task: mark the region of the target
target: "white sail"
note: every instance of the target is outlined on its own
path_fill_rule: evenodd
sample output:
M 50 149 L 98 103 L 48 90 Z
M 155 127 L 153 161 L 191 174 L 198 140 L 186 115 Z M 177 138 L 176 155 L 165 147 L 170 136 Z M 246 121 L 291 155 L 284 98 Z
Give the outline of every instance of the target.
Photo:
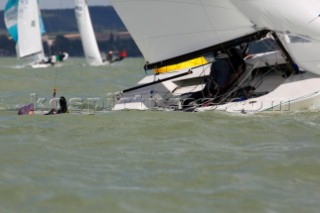
M 113 110 L 134 109 L 142 110 L 160 108 L 189 111 L 197 111 L 218 110 L 236 113 L 245 113 L 314 109 L 319 109 L 320 87 L 320 0 L 314 0 L 199 0 L 111 0 L 116 10 L 134 39 L 147 61 L 145 69 L 163 66 L 208 52 L 231 50 L 221 57 L 217 57 L 210 63 L 153 75 L 148 75 L 138 82 L 136 86 L 122 91 L 118 97 Z M 270 45 L 274 45 L 274 51 L 263 49 L 263 53 L 251 54 L 245 57 L 245 67 L 238 50 L 250 50 L 251 45 L 257 45 L 257 41 L 264 40 L 270 35 L 273 40 Z M 229 56 L 230 64 L 225 59 Z M 219 82 L 224 78 L 224 83 Z M 150 96 L 154 101 L 150 102 Z
M 41 36 L 39 16 L 38 0 L 31 0 L 29 1 L 19 1 L 18 18 L 18 34 L 19 36 L 17 48 L 19 57 L 21 58 L 25 57 L 39 53 L 43 53 L 42 38 Z
M 85 0 L 75 0 L 75 11 L 77 23 L 81 38 L 83 48 L 86 59 L 88 64 L 92 66 L 95 66 L 103 64 L 102 60 L 96 40 L 92 25 L 92 24 L 88 8 L 87 1 Z
M 112 4 L 131 34 L 146 60 L 150 63 L 158 62 L 200 50 L 255 32 L 253 25 L 248 18 L 241 13 L 229 0 L 158 0 L 148 1 L 132 0 L 128 1 L 116 0 L 111 0 Z
M 8 0 L 5 7 L 4 16 L 5 23 L 8 31 L 11 36 L 15 42 L 16 46 L 17 54 L 18 58 L 31 58 L 33 62 L 38 62 L 44 59 L 44 55 L 41 34 L 45 32 L 40 13 L 40 10 L 38 6 L 39 2 L 36 0 L 24 1 Z
M 237 8 L 243 12 L 253 23 L 261 28 L 268 28 L 272 30 L 279 32 L 289 32 L 297 34 L 305 35 L 313 37 L 320 37 L 320 0 L 308 0 L 304 1 L 298 0 L 250 0 L 252 1 L 244 0 L 231 0 Z
M 309 71 L 316 74 L 320 75 L 320 42 L 317 40 L 312 40 L 312 39 L 290 34 L 279 34 L 279 38 L 280 38 L 283 44 L 286 49 L 290 54 L 291 58 L 296 62 L 301 69 Z
M 267 28 L 277 32 L 283 44 L 294 60 L 300 67 L 316 74 L 320 74 L 320 5 L 320 1 L 316 0 L 309 0 L 305 1 L 297 0 L 257 0 L 253 1 L 241 0 L 232 0 L 233 3 L 255 24 L 261 28 Z

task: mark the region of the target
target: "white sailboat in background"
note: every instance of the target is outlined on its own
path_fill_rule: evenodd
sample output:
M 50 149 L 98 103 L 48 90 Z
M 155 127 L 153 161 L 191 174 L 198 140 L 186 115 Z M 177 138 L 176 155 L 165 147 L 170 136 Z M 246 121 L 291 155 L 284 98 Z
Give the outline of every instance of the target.
M 166 0 L 168 1 L 111 0 L 112 4 L 137 44 L 147 62 L 145 66 L 146 70 L 157 69 L 174 64 L 181 64 L 185 61 L 202 56 L 213 56 L 213 60 L 206 60 L 202 64 L 192 67 L 180 66 L 176 69 L 147 76 L 140 81 L 137 86 L 122 91 L 117 95 L 114 110 L 132 109 L 143 110 L 157 108 L 194 111 L 218 110 L 239 113 L 269 112 L 320 108 L 320 17 L 320 2 L 316 0 L 311 0 L 304 2 L 297 0 L 258 0 L 254 1 L 236 0 L 184 1 Z M 259 42 L 268 41 L 272 41 L 273 50 L 257 54 L 252 54 L 245 58 L 245 69 L 238 67 L 228 74 L 229 81 L 226 88 L 219 85 L 218 80 L 226 73 L 219 73 L 219 69 L 215 67 L 220 60 L 227 59 L 230 63 L 236 54 L 232 54 L 232 49 L 240 50 L 245 54 L 249 54 L 251 44 Z M 200 99 L 194 99 L 195 94 L 204 94 Z
M 8 1 L 5 7 L 4 15 L 5 23 L 9 33 L 12 37 L 16 43 L 16 50 L 18 58 L 27 60 L 32 62 L 30 65 L 34 68 L 42 68 L 51 66 L 51 64 L 41 63 L 47 60 L 44 54 L 43 46 L 42 41 L 42 35 L 45 31 L 40 13 L 38 0 L 20 1 L 12 0 L 8 0 Z
M 109 51 L 106 57 L 102 57 L 101 53 L 100 53 L 95 35 L 93 28 L 88 6 L 87 0 L 75 0 L 75 13 L 78 27 L 85 56 L 87 63 L 91 66 L 97 66 L 110 64 L 117 61 L 120 61 L 126 57 L 126 50 L 120 51 Z
M 91 20 L 87 2 L 86 0 L 75 0 L 75 13 L 78 27 L 81 39 L 84 52 L 87 63 L 91 66 L 96 66 L 103 65 L 103 61 L 99 50 L 94 32 Z

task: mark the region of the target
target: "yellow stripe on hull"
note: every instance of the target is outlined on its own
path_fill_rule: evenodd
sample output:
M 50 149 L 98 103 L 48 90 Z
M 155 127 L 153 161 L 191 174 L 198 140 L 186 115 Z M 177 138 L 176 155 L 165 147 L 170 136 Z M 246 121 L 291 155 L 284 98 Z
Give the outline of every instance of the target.
M 162 67 L 155 69 L 155 73 L 159 74 L 161 73 L 165 73 L 189 68 L 201 65 L 208 63 L 205 57 L 201 56 L 203 57 L 200 57 L 183 62 L 176 64 Z

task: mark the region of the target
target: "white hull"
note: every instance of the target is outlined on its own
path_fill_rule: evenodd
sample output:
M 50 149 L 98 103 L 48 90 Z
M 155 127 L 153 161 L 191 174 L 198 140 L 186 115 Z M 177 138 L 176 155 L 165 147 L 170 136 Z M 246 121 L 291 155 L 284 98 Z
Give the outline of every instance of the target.
M 189 108 L 188 111 L 194 111 L 198 112 L 209 111 L 223 111 L 233 113 L 283 112 L 310 109 L 320 109 L 320 76 L 308 72 L 304 72 L 299 74 L 293 74 L 288 77 L 283 77 L 283 73 L 277 71 L 267 74 L 263 74 L 263 82 L 256 88 L 254 92 L 261 95 L 241 101 L 234 102 L 236 99 L 231 99 L 220 104 L 216 103 L 209 106 L 202 105 Z M 147 76 L 138 82 L 138 86 L 152 84 L 144 87 L 135 89 L 118 95 L 116 103 L 112 110 L 144 110 L 157 109 L 186 110 L 183 107 L 183 101 L 188 94 L 202 90 L 205 86 L 204 79 L 210 74 L 211 63 L 203 66 L 192 69 L 192 74 L 186 75 L 157 83 L 157 81 L 188 72 L 187 69 L 174 72 L 157 75 Z M 247 60 L 247 71 L 238 79 L 238 84 L 245 86 L 245 84 L 252 75 L 253 68 L 262 68 L 269 64 L 284 63 L 283 57 L 277 52 L 269 52 L 271 53 L 256 55 Z M 261 80 L 261 76 L 256 79 L 251 81 L 252 84 L 256 84 Z M 273 62 L 272 60 L 277 57 L 279 58 Z
M 307 4 L 297 0 L 284 0 L 280 1 L 272 0 L 224 0 L 196 1 L 167 1 L 111 0 L 112 4 L 126 26 L 146 60 L 145 69 L 149 70 L 183 62 L 208 54 L 215 56 L 215 60 L 212 73 L 210 73 L 210 64 L 191 69 L 193 74 L 182 75 L 188 70 L 181 70 L 174 72 L 144 77 L 137 86 L 120 92 L 116 97 L 116 103 L 113 110 L 136 109 L 134 110 L 165 109 L 191 111 L 202 111 L 215 110 L 238 113 L 272 112 L 310 109 L 319 109 L 320 74 L 319 51 L 320 20 L 319 18 L 320 4 L 319 0 L 310 0 Z M 246 71 L 242 59 L 246 54 L 255 54 L 246 59 Z M 260 46 L 261 41 L 266 46 Z M 234 53 L 233 48 L 239 49 Z M 249 49 L 252 44 L 254 49 Z M 300 13 L 306 14 L 301 17 Z M 165 18 L 163 11 L 166 11 Z
M 210 72 L 210 64 L 209 64 L 194 70 L 192 74 L 180 77 L 173 80 L 164 81 L 160 83 L 158 83 L 145 87 L 128 92 L 124 93 L 114 107 L 113 110 L 125 110 L 129 109 L 140 110 L 145 110 L 155 108 L 163 107 L 167 107 L 171 105 L 176 105 L 177 107 L 181 95 L 188 92 L 193 91 L 198 91 L 203 89 L 204 84 L 199 84 L 199 82 L 202 82 L 204 78 L 208 76 Z M 185 73 L 188 71 L 187 69 L 178 71 L 159 75 L 155 75 L 147 76 L 140 81 L 137 85 L 142 85 L 154 82 L 174 76 Z M 190 80 L 198 79 L 195 84 L 191 83 L 191 85 L 184 87 L 179 88 L 179 84 Z
M 234 113 L 247 113 L 270 112 L 284 112 L 302 110 L 315 110 L 320 109 L 320 77 L 308 73 L 294 76 L 287 79 L 274 90 L 265 95 L 259 97 L 237 102 L 232 102 L 210 106 L 203 106 L 197 107 L 192 111 L 222 111 Z M 131 95 L 127 94 L 120 99 L 114 106 L 113 110 L 142 110 L 157 109 L 161 108 L 181 110 L 181 101 L 180 96 L 173 93 L 169 93 L 169 88 L 175 84 L 171 81 L 170 81 L 157 84 L 135 92 L 135 94 L 131 93 Z M 162 88 L 163 94 L 168 93 L 164 97 L 159 90 L 152 95 L 149 91 L 155 91 Z M 203 85 L 199 85 L 198 88 L 203 88 Z M 189 88 L 183 88 L 187 90 Z
M 203 107 L 196 108 L 195 111 L 199 112 L 208 111 L 215 111 L 213 110 L 235 113 L 255 113 L 266 112 L 270 113 L 285 112 L 305 110 L 315 110 L 320 109 L 320 77 L 315 75 L 306 73 L 306 74 L 292 76 L 287 79 L 274 90 L 266 95 L 261 96 L 258 98 L 254 98 L 243 101 L 237 102 L 233 102 L 220 105 Z
M 53 65 L 49 63 L 35 63 L 31 64 L 31 67 L 35 69 L 39 69 L 53 67 L 61 67 L 62 65 L 62 63 L 56 63 Z
M 47 68 L 53 66 L 50 64 L 32 64 L 31 67 L 35 69 Z

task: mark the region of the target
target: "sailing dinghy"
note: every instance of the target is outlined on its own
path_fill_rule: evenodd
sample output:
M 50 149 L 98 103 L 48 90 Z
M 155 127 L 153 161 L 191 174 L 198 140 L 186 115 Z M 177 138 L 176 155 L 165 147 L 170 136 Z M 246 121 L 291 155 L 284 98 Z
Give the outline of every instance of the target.
M 6 26 L 9 33 L 14 40 L 16 44 L 16 49 L 17 55 L 19 59 L 25 59 L 32 62 L 29 64 L 34 68 L 44 68 L 52 65 L 49 63 L 41 63 L 47 60 L 44 54 L 43 46 L 42 41 L 42 35 L 45 31 L 39 8 L 39 4 L 38 0 L 21 1 L 13 0 L 8 0 L 5 7 L 4 16 Z
M 91 66 L 99 66 L 104 64 L 97 43 L 93 28 L 89 11 L 87 1 L 85 0 L 75 0 L 75 13 L 78 27 L 85 56 L 87 63 Z
M 75 13 L 78 27 L 85 56 L 87 63 L 91 66 L 99 66 L 104 65 L 111 64 L 115 62 L 123 60 L 127 55 L 125 50 L 121 51 L 109 51 L 106 57 L 102 57 L 100 52 L 98 46 L 94 32 L 88 6 L 87 0 L 75 0 Z
M 258 0 L 254 1 L 236 0 L 217 0 L 203 1 L 189 0 L 145 1 L 133 0 L 129 1 L 111 0 L 112 4 L 132 36 L 146 60 L 145 71 L 154 70 L 176 64 L 200 57 L 206 58 L 202 64 L 194 66 L 180 66 L 175 70 L 147 75 L 136 86 L 123 90 L 116 95 L 116 102 L 112 110 L 137 109 L 135 110 L 163 109 L 192 111 L 207 111 L 216 110 L 237 113 L 274 112 L 295 110 L 320 109 L 320 17 L 320 2 L 316 0 L 309 0 L 305 2 L 297 0 Z M 251 50 L 262 42 L 272 47 L 258 53 Z

